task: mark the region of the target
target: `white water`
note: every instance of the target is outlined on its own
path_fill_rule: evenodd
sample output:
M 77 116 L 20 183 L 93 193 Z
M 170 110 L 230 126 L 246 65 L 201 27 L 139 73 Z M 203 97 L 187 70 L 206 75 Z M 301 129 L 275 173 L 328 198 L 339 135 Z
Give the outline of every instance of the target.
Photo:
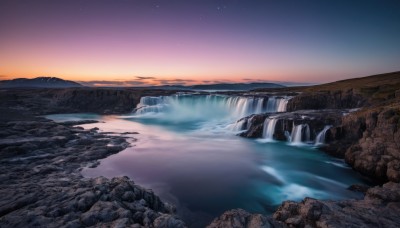
M 291 138 L 291 144 L 301 144 L 304 142 L 306 142 L 310 141 L 310 129 L 308 124 L 295 125 L 292 131 Z
M 278 120 L 279 119 L 271 118 L 267 118 L 264 123 L 263 130 L 263 138 L 267 139 L 269 141 L 273 141 L 273 136 L 275 131 L 275 127 Z
M 160 113 L 163 113 L 163 118 L 176 119 L 199 120 L 221 119 L 223 118 L 233 120 L 237 120 L 243 117 L 253 114 L 280 112 L 286 111 L 286 106 L 290 97 L 271 97 L 267 98 L 261 97 L 234 96 L 216 95 L 183 94 L 182 94 L 177 95 L 157 97 L 142 97 L 134 112 L 137 115 L 152 115 Z
M 137 140 L 134 145 L 119 153 L 102 160 L 99 166 L 95 168 L 85 168 L 81 173 L 86 177 L 105 176 L 109 178 L 126 175 L 133 179 L 138 184 L 151 189 L 165 201 L 177 206 L 179 215 L 183 217 L 190 227 L 196 226 L 204 227 L 223 212 L 233 208 L 242 208 L 254 213 L 268 214 L 276 209 L 284 200 L 301 200 L 305 197 L 310 197 L 322 199 L 341 199 L 354 198 L 363 195 L 346 190 L 346 186 L 362 181 L 352 169 L 335 165 L 338 161 L 329 157 L 323 153 L 316 153 L 313 147 L 305 147 L 289 146 L 285 143 L 259 143 L 255 140 L 250 140 L 235 136 L 225 128 L 224 121 L 217 120 L 201 121 L 187 121 L 183 118 L 172 119 L 173 113 L 159 113 L 151 118 L 145 116 L 93 116 L 89 118 L 101 120 L 99 123 L 84 125 L 87 129 L 97 127 L 106 132 L 123 133 L 129 131 L 139 131 L 134 136 Z M 47 116 L 55 120 L 62 121 L 90 117 L 80 114 Z M 184 101 L 172 110 L 178 111 L 188 109 L 202 110 L 197 104 L 186 105 Z M 178 117 L 189 117 L 187 113 L 183 115 L 175 113 Z M 203 110 L 199 116 L 209 112 L 213 110 Z M 160 121 L 159 117 L 166 117 L 172 118 Z M 302 133 L 306 135 L 306 127 Z M 152 100 L 157 105 L 157 99 Z M 199 192 L 199 186 L 204 187 Z
M 325 143 L 326 133 L 332 126 L 330 125 L 326 125 L 328 126 L 325 126 L 323 130 L 321 132 L 320 131 L 316 137 L 315 141 L 315 145 L 321 145 Z

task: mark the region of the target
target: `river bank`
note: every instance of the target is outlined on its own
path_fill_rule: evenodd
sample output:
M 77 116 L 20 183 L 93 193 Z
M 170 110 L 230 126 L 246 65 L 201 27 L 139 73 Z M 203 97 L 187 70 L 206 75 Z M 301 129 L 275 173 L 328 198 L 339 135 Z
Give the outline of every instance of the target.
M 80 127 L 73 127 L 74 123 L 56 123 L 47 119 L 15 114 L 18 118 L 3 119 L 0 123 L 1 134 L 0 147 L 0 192 L 1 196 L 0 209 L 0 227 L 30 227 L 34 226 L 47 227 L 72 227 L 101 226 L 124 227 L 130 226 L 163 227 L 184 227 L 184 223 L 174 216 L 174 207 L 163 202 L 150 190 L 144 189 L 126 177 L 119 177 L 107 179 L 103 177 L 93 178 L 83 178 L 79 171 L 84 167 L 93 167 L 99 164 L 97 160 L 119 152 L 129 146 L 126 135 L 112 136 L 100 133 L 95 129 L 85 130 Z M 78 122 L 74 124 L 81 124 L 86 122 Z

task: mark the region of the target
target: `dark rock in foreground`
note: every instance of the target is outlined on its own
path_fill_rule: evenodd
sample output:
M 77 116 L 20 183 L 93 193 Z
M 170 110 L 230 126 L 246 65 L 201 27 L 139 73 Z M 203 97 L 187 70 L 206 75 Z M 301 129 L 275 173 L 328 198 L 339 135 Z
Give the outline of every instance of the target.
M 58 123 L 66 126 L 68 126 L 80 125 L 87 124 L 98 123 L 100 121 L 94 120 L 77 120 L 75 121 L 66 121 Z
M 284 223 L 289 226 L 298 227 L 386 227 L 399 227 L 400 223 L 400 193 L 400 184 L 391 182 L 379 187 L 375 187 L 368 190 L 364 199 L 360 200 L 329 201 L 307 198 L 299 203 L 288 201 L 284 202 L 273 215 L 273 218 Z
M 184 223 L 174 216 L 174 207 L 162 202 L 151 190 L 147 190 L 135 184 L 126 177 L 120 177 L 109 180 L 103 177 L 91 179 L 85 179 L 80 175 L 79 170 L 84 167 L 98 165 L 97 160 L 118 152 L 127 147 L 128 143 L 120 137 L 101 134 L 94 130 L 84 130 L 79 127 L 71 127 L 42 119 L 37 119 L 33 121 L 20 121 L 0 122 L 0 192 L 0 227 L 86 227 L 90 226 L 101 227 L 185 227 Z
M 252 214 L 242 209 L 234 209 L 229 211 L 224 212 L 221 216 L 215 219 L 211 224 L 206 227 L 209 228 L 217 228 L 234 227 L 241 228 L 239 227 L 248 228 L 257 228 L 261 227 L 265 228 L 274 227 L 284 227 L 285 225 L 274 220 L 266 217 L 260 214 Z
M 363 200 L 345 200 L 341 201 L 319 200 L 311 198 L 305 198 L 302 202 L 284 201 L 271 218 L 258 214 L 252 214 L 240 209 L 228 211 L 215 220 L 208 226 L 209 228 L 236 227 L 248 228 L 253 227 L 333 227 L 337 228 L 348 227 L 399 227 L 400 223 L 400 188 L 400 183 L 389 182 L 380 187 L 369 188 Z

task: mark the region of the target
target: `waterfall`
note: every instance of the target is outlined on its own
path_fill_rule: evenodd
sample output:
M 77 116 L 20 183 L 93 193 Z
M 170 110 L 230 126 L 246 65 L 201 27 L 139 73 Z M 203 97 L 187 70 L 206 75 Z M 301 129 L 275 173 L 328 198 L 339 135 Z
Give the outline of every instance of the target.
M 140 98 L 140 102 L 139 103 L 134 111 L 135 113 L 140 115 L 150 113 L 157 113 L 165 111 L 167 106 L 166 103 L 166 99 L 168 98 L 164 96 L 156 97 L 146 96 Z
M 302 124 L 294 126 L 290 139 L 292 144 L 300 144 L 305 141 L 306 142 L 310 141 L 310 129 L 308 124 Z
M 279 99 L 278 108 L 277 107 L 277 112 L 286 112 L 287 106 L 289 99 Z
M 291 142 L 292 138 L 291 139 L 291 134 L 287 131 L 284 132 L 286 138 L 288 142 Z
M 285 112 L 289 97 L 268 97 L 232 96 L 209 94 L 211 95 L 189 94 L 177 94 L 177 95 L 154 97 L 142 97 L 134 112 L 135 115 L 139 115 L 159 113 L 168 113 L 171 115 L 178 115 L 185 118 L 185 113 L 189 118 L 194 116 L 199 117 L 207 117 L 214 118 L 229 117 L 232 119 L 239 119 L 252 114 L 280 112 Z
M 287 102 L 288 104 L 289 98 L 285 97 L 269 97 L 267 103 L 266 113 L 267 112 L 286 112 Z
M 317 134 L 315 141 L 315 145 L 321 145 L 325 143 L 326 133 L 332 126 L 330 125 L 326 125 L 328 126 L 325 126 L 323 130 Z
M 241 119 L 232 124 L 228 125 L 228 127 L 227 128 L 232 131 L 240 131 L 247 130 L 249 126 L 250 120 L 250 118 L 245 118 Z
M 275 131 L 275 127 L 278 120 L 279 119 L 271 118 L 267 118 L 264 123 L 263 128 L 263 138 L 270 140 L 273 140 L 273 136 Z

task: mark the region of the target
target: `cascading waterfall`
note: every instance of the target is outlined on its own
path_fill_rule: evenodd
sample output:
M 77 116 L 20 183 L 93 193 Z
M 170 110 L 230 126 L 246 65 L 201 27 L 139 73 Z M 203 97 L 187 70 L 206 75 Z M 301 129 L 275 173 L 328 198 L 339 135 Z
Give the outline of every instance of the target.
M 292 131 L 291 137 L 290 137 L 292 145 L 293 144 L 301 144 L 302 142 L 306 142 L 310 141 L 310 129 L 308 124 L 301 124 L 299 125 L 295 125 Z
M 326 125 L 328 126 L 325 126 L 323 130 L 317 134 L 315 141 L 315 145 L 321 145 L 325 143 L 326 133 L 332 126 L 330 125 Z
M 144 96 L 146 97 L 141 97 L 140 102 L 137 106 L 134 111 L 136 115 L 137 114 L 140 115 L 148 113 L 157 113 L 165 111 L 166 107 L 166 103 L 167 97 L 163 96 L 157 97 Z
M 266 112 L 286 112 L 286 110 L 287 104 L 289 100 L 288 98 L 276 97 L 269 97 L 268 100 L 266 110 Z
M 228 125 L 228 127 L 227 128 L 232 131 L 240 131 L 249 130 L 250 126 L 251 126 L 251 122 L 254 117 L 254 116 L 249 117 L 251 118 L 243 118 L 239 120 L 232 124 Z
M 275 127 L 278 120 L 279 119 L 271 118 L 267 118 L 264 123 L 263 128 L 263 138 L 267 139 L 268 140 L 273 140 L 273 136 L 275 131 Z
M 291 134 L 287 131 L 284 132 L 284 133 L 287 140 L 287 141 L 291 142 Z
M 239 96 L 211 95 L 189 94 L 177 94 L 177 95 L 154 97 L 142 97 L 134 112 L 137 115 L 171 112 L 171 114 L 180 115 L 187 113 L 188 116 L 198 116 L 202 115 L 205 117 L 229 117 L 232 119 L 238 119 L 253 114 L 257 114 L 269 112 L 285 112 L 289 97 L 259 97 Z
M 286 112 L 287 108 L 287 106 L 289 99 L 279 99 L 278 108 L 277 107 L 277 112 Z
M 248 128 L 249 119 L 241 119 L 232 124 L 228 125 L 228 129 L 232 130 L 233 131 L 239 131 L 246 130 L 247 126 Z

